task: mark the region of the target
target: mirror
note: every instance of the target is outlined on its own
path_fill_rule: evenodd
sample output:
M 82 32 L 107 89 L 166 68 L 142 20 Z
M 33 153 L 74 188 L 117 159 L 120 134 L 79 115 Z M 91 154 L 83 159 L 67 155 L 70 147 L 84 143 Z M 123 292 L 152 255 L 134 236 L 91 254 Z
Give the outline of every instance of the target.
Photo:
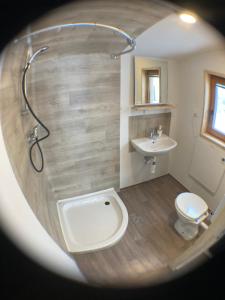
M 141 77 L 142 93 L 142 103 L 157 104 L 161 103 L 160 102 L 160 69 L 142 69 L 142 75 L 141 73 L 142 79 Z
M 159 105 L 167 103 L 167 61 L 156 60 L 146 57 L 139 57 L 135 56 L 135 101 L 134 106 L 142 105 L 140 106 L 147 105 Z

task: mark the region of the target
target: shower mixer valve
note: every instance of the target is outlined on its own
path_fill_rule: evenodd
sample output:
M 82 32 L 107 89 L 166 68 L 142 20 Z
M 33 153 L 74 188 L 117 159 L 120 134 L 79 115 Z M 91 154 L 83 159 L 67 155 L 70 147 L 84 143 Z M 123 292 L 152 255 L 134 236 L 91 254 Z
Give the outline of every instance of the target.
M 28 133 L 27 138 L 29 143 L 32 143 L 38 139 L 38 130 L 40 127 L 39 123 L 38 125 L 34 126 Z

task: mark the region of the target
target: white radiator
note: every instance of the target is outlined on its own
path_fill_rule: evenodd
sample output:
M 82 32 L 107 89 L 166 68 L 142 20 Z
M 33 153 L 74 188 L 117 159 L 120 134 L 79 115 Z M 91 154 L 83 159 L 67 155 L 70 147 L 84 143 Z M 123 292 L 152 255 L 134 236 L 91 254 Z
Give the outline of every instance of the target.
M 189 173 L 189 174 L 201 184 L 208 190 L 212 193 L 215 193 L 221 181 L 225 171 L 225 164 L 222 160 L 225 156 L 225 151 L 221 149 L 217 146 L 206 140 L 202 138 L 198 138 L 196 141 Z

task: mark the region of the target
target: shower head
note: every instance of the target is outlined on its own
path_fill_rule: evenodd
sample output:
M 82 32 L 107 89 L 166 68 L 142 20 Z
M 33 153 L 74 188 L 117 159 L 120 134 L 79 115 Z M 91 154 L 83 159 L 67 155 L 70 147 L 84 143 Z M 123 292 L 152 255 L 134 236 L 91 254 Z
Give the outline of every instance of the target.
M 46 51 L 49 47 L 47 46 L 45 46 L 39 49 L 32 55 L 27 64 L 30 65 L 32 62 L 36 57 L 37 56 L 42 53 Z

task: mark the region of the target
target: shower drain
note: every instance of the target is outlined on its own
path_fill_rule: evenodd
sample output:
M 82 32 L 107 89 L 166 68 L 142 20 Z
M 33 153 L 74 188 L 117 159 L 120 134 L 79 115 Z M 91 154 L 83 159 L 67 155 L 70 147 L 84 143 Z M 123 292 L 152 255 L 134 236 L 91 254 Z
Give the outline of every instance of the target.
M 110 205 L 110 203 L 111 202 L 107 201 L 106 200 L 105 205 Z

